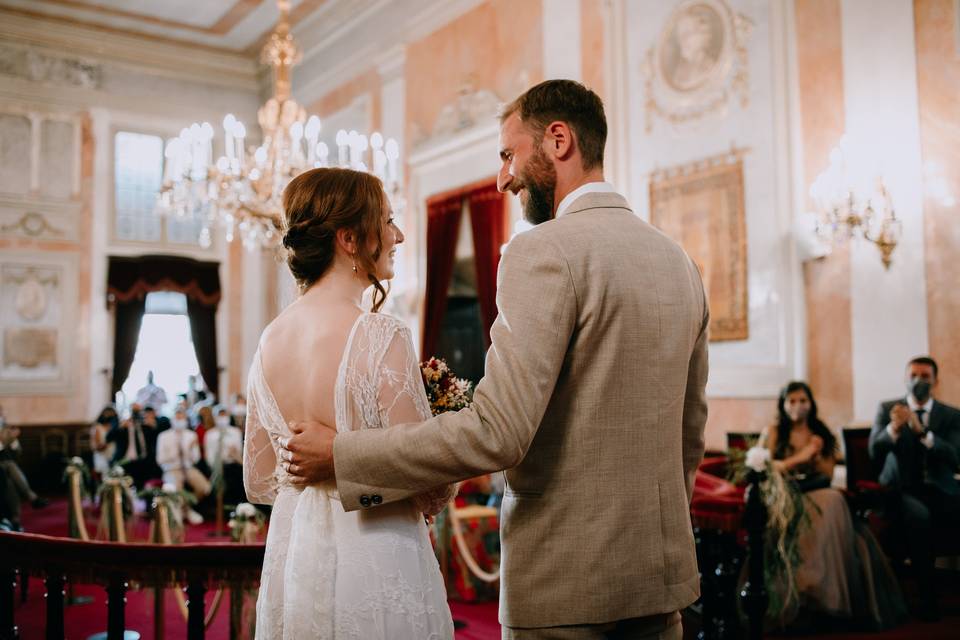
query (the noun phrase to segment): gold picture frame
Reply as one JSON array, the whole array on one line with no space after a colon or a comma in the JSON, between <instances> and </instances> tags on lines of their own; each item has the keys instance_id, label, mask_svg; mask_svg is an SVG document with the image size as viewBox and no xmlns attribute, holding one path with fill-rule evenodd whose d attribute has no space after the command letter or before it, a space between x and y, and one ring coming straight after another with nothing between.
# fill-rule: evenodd
<instances>
[{"instance_id":1,"label":"gold picture frame","mask_svg":"<svg viewBox=\"0 0 960 640\"><path fill-rule=\"evenodd\" d=\"M651 176L649 190L651 223L679 243L697 265L702 275L710 307L710 342L746 340L749 336L747 266L747 248L742 150L733 149L730 153L671 169L655 171Z\"/></svg>"}]
</instances>

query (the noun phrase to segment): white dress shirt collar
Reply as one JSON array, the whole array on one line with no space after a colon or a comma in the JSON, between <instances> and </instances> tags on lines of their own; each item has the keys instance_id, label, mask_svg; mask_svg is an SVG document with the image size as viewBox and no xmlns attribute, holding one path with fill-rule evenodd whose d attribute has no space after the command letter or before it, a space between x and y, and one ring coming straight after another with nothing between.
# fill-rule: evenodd
<instances>
[{"instance_id":1,"label":"white dress shirt collar","mask_svg":"<svg viewBox=\"0 0 960 640\"><path fill-rule=\"evenodd\" d=\"M565 214L576 199L583 195L590 193L615 193L616 191L613 185L604 181L598 181L584 184L568 194L562 199L557 209L555 218L558 218Z\"/></svg>"},{"instance_id":2,"label":"white dress shirt collar","mask_svg":"<svg viewBox=\"0 0 960 640\"><path fill-rule=\"evenodd\" d=\"M908 394L907 398L907 402L910 409L915 412L919 409L923 409L928 417L933 406L934 401L932 395L923 405L919 404L912 394Z\"/></svg>"}]
</instances>

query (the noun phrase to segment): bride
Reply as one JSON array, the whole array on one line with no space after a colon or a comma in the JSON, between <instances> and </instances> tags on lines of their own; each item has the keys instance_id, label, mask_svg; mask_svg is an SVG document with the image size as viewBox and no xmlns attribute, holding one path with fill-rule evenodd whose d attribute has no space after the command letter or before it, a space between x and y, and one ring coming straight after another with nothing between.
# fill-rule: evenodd
<instances>
[{"instance_id":1,"label":"bride","mask_svg":"<svg viewBox=\"0 0 960 640\"><path fill-rule=\"evenodd\" d=\"M279 441L290 436L289 423L304 421L335 424L340 431L377 428L422 421L430 416L409 329L395 318L378 312L387 296L381 281L393 278L396 247L405 238L391 218L392 211L379 180L366 172L324 168L307 171L290 182L283 196L288 264L303 293L264 330L250 370L243 471L246 491L251 502L273 505L257 604L256 638L308 639L452 639L453 628L443 583L423 517L440 511L454 490L443 486L414 499L347 514L341 506L334 485L296 486L278 457ZM361 295L372 285L374 289L372 312L361 310Z\"/></svg>"}]
</instances>

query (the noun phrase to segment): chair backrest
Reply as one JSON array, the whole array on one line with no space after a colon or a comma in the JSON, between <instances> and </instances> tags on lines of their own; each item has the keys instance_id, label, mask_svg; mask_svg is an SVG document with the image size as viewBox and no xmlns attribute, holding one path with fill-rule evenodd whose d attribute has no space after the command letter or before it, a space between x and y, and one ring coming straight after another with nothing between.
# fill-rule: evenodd
<instances>
[{"instance_id":1,"label":"chair backrest","mask_svg":"<svg viewBox=\"0 0 960 640\"><path fill-rule=\"evenodd\" d=\"M862 427L858 428L842 428L842 433L847 482L847 486L852 489L856 489L858 481L877 481L877 475L869 454L869 438L871 431L871 427Z\"/></svg>"},{"instance_id":2,"label":"chair backrest","mask_svg":"<svg viewBox=\"0 0 960 640\"><path fill-rule=\"evenodd\" d=\"M728 450L739 450L746 451L757 442L760 434L755 432L726 432Z\"/></svg>"}]
</instances>

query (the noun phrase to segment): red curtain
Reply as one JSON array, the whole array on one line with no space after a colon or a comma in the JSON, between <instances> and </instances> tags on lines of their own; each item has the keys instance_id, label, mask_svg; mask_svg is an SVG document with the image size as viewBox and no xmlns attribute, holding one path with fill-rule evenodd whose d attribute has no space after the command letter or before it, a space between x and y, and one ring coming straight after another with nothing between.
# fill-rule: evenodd
<instances>
[{"instance_id":1,"label":"red curtain","mask_svg":"<svg viewBox=\"0 0 960 640\"><path fill-rule=\"evenodd\" d=\"M432 356L438 340L446 307L448 291L453 271L462 208L463 194L441 196L427 201L427 246L426 285L421 357L425 359Z\"/></svg>"},{"instance_id":2,"label":"red curtain","mask_svg":"<svg viewBox=\"0 0 960 640\"><path fill-rule=\"evenodd\" d=\"M501 248L507 238L507 227L505 194L499 193L495 182L476 189L469 194L469 202L476 267L478 300L480 307L485 347L490 345L490 329L497 315L496 298L496 280Z\"/></svg>"}]
</instances>

